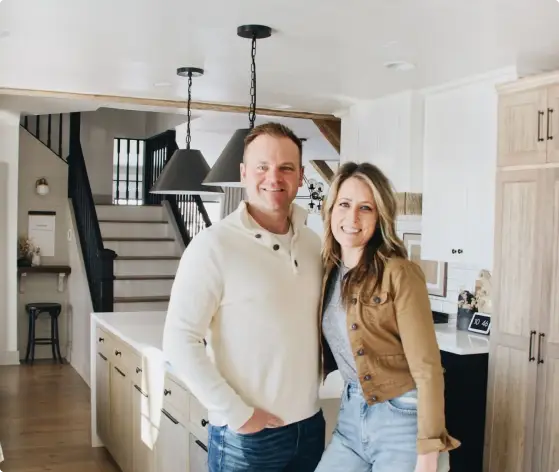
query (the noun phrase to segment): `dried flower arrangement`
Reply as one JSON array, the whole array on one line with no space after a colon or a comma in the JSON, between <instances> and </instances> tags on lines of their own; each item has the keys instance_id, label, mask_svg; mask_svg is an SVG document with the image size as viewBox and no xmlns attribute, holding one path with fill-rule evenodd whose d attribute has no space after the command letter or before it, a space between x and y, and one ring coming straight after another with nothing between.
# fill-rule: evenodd
<instances>
[{"instance_id":1,"label":"dried flower arrangement","mask_svg":"<svg viewBox=\"0 0 559 472\"><path fill-rule=\"evenodd\" d=\"M30 265L33 254L37 252L38 248L35 246L30 238L21 235L18 239L18 265L22 266L25 265Z\"/></svg>"},{"instance_id":2,"label":"dried flower arrangement","mask_svg":"<svg viewBox=\"0 0 559 472\"><path fill-rule=\"evenodd\" d=\"M464 290L459 294L458 301L458 308L461 309L471 311L477 311L478 306L479 302L478 296L477 296L466 290Z\"/></svg>"}]
</instances>

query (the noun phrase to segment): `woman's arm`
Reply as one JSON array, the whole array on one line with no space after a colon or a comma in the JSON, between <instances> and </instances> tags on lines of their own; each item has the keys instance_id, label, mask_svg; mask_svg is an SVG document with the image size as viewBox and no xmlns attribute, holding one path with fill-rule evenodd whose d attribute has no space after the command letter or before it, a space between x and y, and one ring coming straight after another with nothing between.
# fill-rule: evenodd
<instances>
[{"instance_id":1,"label":"woman's arm","mask_svg":"<svg viewBox=\"0 0 559 472\"><path fill-rule=\"evenodd\" d=\"M459 445L458 441L448 435L445 425L444 402L444 379L439 348L436 338L432 314L424 274L418 265L410 261L404 260L395 269L392 278L396 316L400 335L405 355L418 390L418 431L417 450L418 454L422 454L453 449Z\"/></svg>"}]
</instances>

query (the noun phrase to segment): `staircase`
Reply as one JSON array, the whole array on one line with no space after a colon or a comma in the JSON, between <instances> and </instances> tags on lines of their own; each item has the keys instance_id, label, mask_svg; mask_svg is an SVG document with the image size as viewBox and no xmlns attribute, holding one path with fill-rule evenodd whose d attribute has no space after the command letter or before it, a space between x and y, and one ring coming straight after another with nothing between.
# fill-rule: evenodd
<instances>
[{"instance_id":1,"label":"staircase","mask_svg":"<svg viewBox=\"0 0 559 472\"><path fill-rule=\"evenodd\" d=\"M172 233L173 230L167 219L164 208L160 205L140 206L118 205L96 205L97 213L104 247L116 252L117 256L114 262L114 311L134 312L139 311L166 311L174 278L180 258L181 246Z\"/></svg>"},{"instance_id":2,"label":"staircase","mask_svg":"<svg viewBox=\"0 0 559 472\"><path fill-rule=\"evenodd\" d=\"M169 130L146 140L146 153L143 171L143 205L95 205L80 140L81 121L79 112L66 115L27 116L22 118L21 126L68 164L68 195L72 203L94 310L98 312L122 311L126 312L147 311L162 311L167 309L173 282L182 251L196 234L212 224L199 195L155 195L148 193L172 154L176 150L175 131Z\"/></svg>"}]
</instances>

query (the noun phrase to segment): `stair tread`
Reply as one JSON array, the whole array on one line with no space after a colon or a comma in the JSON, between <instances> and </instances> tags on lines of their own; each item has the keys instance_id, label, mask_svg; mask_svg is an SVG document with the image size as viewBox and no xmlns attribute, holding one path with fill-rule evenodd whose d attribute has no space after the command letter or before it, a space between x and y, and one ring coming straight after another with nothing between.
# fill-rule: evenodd
<instances>
[{"instance_id":1,"label":"stair tread","mask_svg":"<svg viewBox=\"0 0 559 472\"><path fill-rule=\"evenodd\" d=\"M99 223L129 223L144 224L142 223L151 224L168 224L168 222L164 220L136 220L116 219L99 219Z\"/></svg>"},{"instance_id":2,"label":"stair tread","mask_svg":"<svg viewBox=\"0 0 559 472\"><path fill-rule=\"evenodd\" d=\"M115 242L123 241L130 242L167 242L176 241L172 238L166 238L168 237L160 238L156 238L158 237L153 238L139 237L105 237L102 241Z\"/></svg>"},{"instance_id":3,"label":"stair tread","mask_svg":"<svg viewBox=\"0 0 559 472\"><path fill-rule=\"evenodd\" d=\"M181 256L117 256L116 260L180 260Z\"/></svg>"},{"instance_id":4,"label":"stair tread","mask_svg":"<svg viewBox=\"0 0 559 472\"><path fill-rule=\"evenodd\" d=\"M115 276L115 280L171 280L175 278L175 276L173 275L123 275L121 276Z\"/></svg>"},{"instance_id":5,"label":"stair tread","mask_svg":"<svg viewBox=\"0 0 559 472\"><path fill-rule=\"evenodd\" d=\"M143 297L115 297L113 301L115 303L125 303L146 302L150 302L169 301L171 296L145 296Z\"/></svg>"}]
</instances>

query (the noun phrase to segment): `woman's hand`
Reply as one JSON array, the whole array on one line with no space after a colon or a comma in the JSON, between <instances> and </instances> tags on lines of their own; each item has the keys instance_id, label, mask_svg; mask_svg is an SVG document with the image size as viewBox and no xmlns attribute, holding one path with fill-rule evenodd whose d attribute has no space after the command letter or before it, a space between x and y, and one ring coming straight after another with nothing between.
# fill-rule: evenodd
<instances>
[{"instance_id":1,"label":"woman's hand","mask_svg":"<svg viewBox=\"0 0 559 472\"><path fill-rule=\"evenodd\" d=\"M437 472L439 452L435 451L430 453L418 455L416 465L415 472Z\"/></svg>"}]
</instances>

